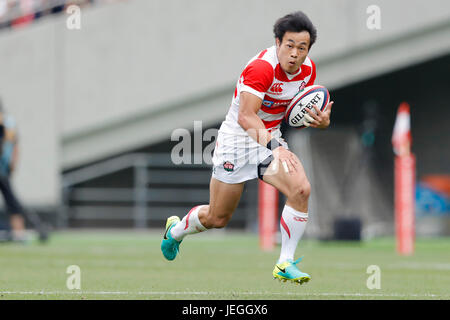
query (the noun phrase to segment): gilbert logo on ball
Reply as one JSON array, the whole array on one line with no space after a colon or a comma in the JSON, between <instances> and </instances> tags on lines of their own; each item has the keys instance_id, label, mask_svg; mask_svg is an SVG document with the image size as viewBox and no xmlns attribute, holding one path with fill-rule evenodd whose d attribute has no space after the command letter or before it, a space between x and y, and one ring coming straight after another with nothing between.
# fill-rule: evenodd
<instances>
[{"instance_id":1,"label":"gilbert logo on ball","mask_svg":"<svg viewBox=\"0 0 450 320\"><path fill-rule=\"evenodd\" d=\"M311 111L316 112L313 106L316 105L320 111L324 111L329 103L330 97L328 90L324 86L318 85L312 85L314 86L309 86L298 92L294 97L289 105L286 110L285 115L285 119L288 124L293 127L298 128L305 128L303 123L304 117L308 109L313 110Z\"/></svg>"}]
</instances>

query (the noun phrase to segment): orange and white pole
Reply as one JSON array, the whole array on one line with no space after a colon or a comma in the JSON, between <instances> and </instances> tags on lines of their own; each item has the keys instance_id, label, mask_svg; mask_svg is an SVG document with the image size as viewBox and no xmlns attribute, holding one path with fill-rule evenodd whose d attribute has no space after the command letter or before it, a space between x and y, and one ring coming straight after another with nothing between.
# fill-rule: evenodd
<instances>
[{"instance_id":1,"label":"orange and white pole","mask_svg":"<svg viewBox=\"0 0 450 320\"><path fill-rule=\"evenodd\" d=\"M278 201L279 197L278 190L274 187L267 183L259 180L258 191L258 207L259 229L259 241L261 249L267 251L274 249L276 240L275 237L277 228L278 208Z\"/></svg>"},{"instance_id":2,"label":"orange and white pole","mask_svg":"<svg viewBox=\"0 0 450 320\"><path fill-rule=\"evenodd\" d=\"M402 255L411 255L414 251L415 229L415 209L415 157L411 153L410 155L396 156L395 161L395 225L397 244L397 252Z\"/></svg>"},{"instance_id":3,"label":"orange and white pole","mask_svg":"<svg viewBox=\"0 0 450 320\"><path fill-rule=\"evenodd\" d=\"M410 151L411 144L412 140L410 126L410 108L408 104L403 102L399 107L393 133L392 140L395 157L394 173L395 187L394 193L395 211L395 227L397 252L402 255L411 255L414 251L415 227L415 157Z\"/></svg>"}]
</instances>

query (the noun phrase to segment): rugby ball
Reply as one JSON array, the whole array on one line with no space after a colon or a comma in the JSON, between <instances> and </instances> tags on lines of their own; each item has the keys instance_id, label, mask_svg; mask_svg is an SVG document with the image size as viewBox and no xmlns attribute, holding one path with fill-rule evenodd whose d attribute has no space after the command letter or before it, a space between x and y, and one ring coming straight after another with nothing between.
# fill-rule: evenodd
<instances>
[{"instance_id":1,"label":"rugby ball","mask_svg":"<svg viewBox=\"0 0 450 320\"><path fill-rule=\"evenodd\" d=\"M296 94L287 108L285 114L285 119L288 124L293 127L298 128L305 128L304 121L304 116L307 112L307 108L311 110L315 113L317 113L313 107L315 105L322 111L326 110L327 105L328 105L330 98L328 90L324 86L318 85L307 86Z\"/></svg>"}]
</instances>

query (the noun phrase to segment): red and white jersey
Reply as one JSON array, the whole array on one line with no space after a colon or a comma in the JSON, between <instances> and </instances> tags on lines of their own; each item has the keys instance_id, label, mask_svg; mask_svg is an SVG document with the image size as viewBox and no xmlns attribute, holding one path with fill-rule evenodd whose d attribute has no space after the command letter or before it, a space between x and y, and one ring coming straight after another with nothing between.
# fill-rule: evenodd
<instances>
[{"instance_id":1,"label":"red and white jersey","mask_svg":"<svg viewBox=\"0 0 450 320\"><path fill-rule=\"evenodd\" d=\"M248 135L239 124L238 120L240 93L244 91L255 95L262 99L262 104L260 109L257 114L261 119L268 130L272 132L279 128L283 119L287 107L299 90L307 86L313 85L316 77L315 65L311 59L307 57L296 74L287 74L281 67L278 60L276 52L276 45L264 50L254 57L248 62L237 83L231 105L228 113L220 128L221 132L237 135Z\"/></svg>"}]
</instances>

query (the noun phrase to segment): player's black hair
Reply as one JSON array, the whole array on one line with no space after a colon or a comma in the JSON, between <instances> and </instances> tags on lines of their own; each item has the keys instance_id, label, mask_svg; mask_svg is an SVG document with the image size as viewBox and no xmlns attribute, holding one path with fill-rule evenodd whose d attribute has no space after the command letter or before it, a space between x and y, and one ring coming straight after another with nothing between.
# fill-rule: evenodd
<instances>
[{"instance_id":1,"label":"player's black hair","mask_svg":"<svg viewBox=\"0 0 450 320\"><path fill-rule=\"evenodd\" d=\"M315 27L307 16L301 11L296 11L278 19L274 25L273 31L276 39L279 39L280 43L281 43L283 37L286 32L300 32L305 31L309 32L310 36L310 42L309 49L315 43L317 36L317 31Z\"/></svg>"}]
</instances>

